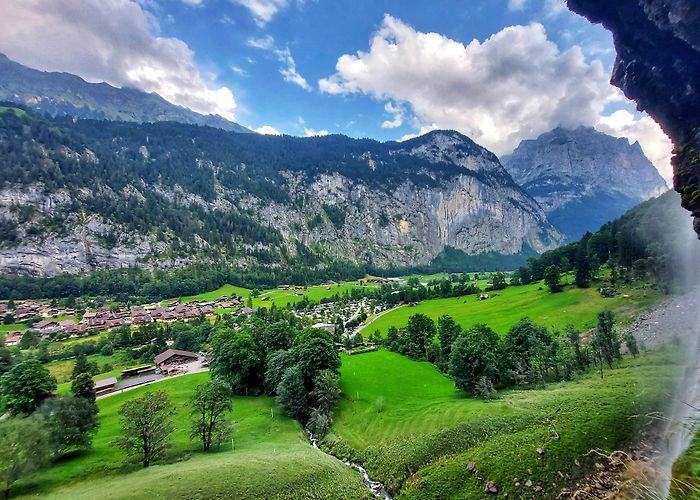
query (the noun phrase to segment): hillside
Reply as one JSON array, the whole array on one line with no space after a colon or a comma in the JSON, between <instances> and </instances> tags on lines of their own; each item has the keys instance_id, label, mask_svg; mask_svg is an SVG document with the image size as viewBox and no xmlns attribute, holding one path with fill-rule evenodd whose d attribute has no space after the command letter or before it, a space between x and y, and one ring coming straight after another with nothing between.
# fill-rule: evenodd
<instances>
[{"instance_id":1,"label":"hillside","mask_svg":"<svg viewBox=\"0 0 700 500\"><path fill-rule=\"evenodd\" d=\"M67 115L82 118L139 122L175 121L182 123L210 126L241 133L253 133L249 129L216 115L202 115L184 107L172 104L155 93L148 93L132 88L118 88L105 83L89 83L77 76L67 73L38 71L15 62L0 52L0 99L24 104L42 113L48 113L55 116Z\"/></svg>"},{"instance_id":2,"label":"hillside","mask_svg":"<svg viewBox=\"0 0 700 500\"><path fill-rule=\"evenodd\" d=\"M169 123L143 124L41 117L29 111L5 107L0 116L0 207L1 227L0 272L39 275L52 275L131 266L163 269L204 262L235 265L262 264L282 267L293 264L319 268L337 260L381 266L411 266L428 263L448 247L468 255L538 253L557 246L562 240L535 201L516 185L494 155L458 132L436 131L410 141L381 143L338 136L302 138L238 134L206 127Z\"/></svg>"},{"instance_id":3,"label":"hillside","mask_svg":"<svg viewBox=\"0 0 700 500\"><path fill-rule=\"evenodd\" d=\"M542 206L552 223L571 240L577 239L587 231L595 231L603 224L622 215L625 211L642 201L660 194L667 190L666 184L653 165L646 157L638 142L630 145L626 139L612 137L587 127L580 127L574 130L558 128L535 139L523 141L512 153L501 158L503 164L516 181Z\"/></svg>"}]
</instances>

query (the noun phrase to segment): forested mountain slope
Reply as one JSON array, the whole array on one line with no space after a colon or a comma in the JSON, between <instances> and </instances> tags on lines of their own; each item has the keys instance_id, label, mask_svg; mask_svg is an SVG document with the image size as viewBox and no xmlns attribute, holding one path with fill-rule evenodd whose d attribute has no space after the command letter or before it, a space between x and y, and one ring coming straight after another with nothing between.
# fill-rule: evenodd
<instances>
[{"instance_id":1,"label":"forested mountain slope","mask_svg":"<svg viewBox=\"0 0 700 500\"><path fill-rule=\"evenodd\" d=\"M141 124L40 116L25 109L5 106L0 114L0 272L43 275L132 266L151 268L181 267L190 263L213 262L235 265L262 264L281 267L291 262L316 267L340 260L383 266L412 266L428 263L447 247L472 255L491 253L513 255L522 252L541 252L557 246L562 240L538 205L511 178L494 155L458 132L436 131L410 141L382 143L339 136L300 138L231 133L219 129L167 122Z\"/></svg>"}]
</instances>

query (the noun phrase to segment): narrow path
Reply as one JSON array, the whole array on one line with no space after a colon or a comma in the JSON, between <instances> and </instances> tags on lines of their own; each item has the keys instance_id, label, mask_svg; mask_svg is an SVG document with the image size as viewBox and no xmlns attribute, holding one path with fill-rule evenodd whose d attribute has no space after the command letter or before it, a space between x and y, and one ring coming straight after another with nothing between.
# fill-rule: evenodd
<instances>
[{"instance_id":1,"label":"narrow path","mask_svg":"<svg viewBox=\"0 0 700 500\"><path fill-rule=\"evenodd\" d=\"M99 400L115 395L123 393L128 391L150 385L164 381L169 380L176 378L203 372L209 371L209 368L200 368L186 373L182 373L177 375L168 376L141 384L117 390L113 392L100 396L95 399Z\"/></svg>"},{"instance_id":2,"label":"narrow path","mask_svg":"<svg viewBox=\"0 0 700 500\"><path fill-rule=\"evenodd\" d=\"M401 304L381 312L373 317L366 323L357 327L353 333L355 334L360 332L366 328L368 328L371 324L384 315L402 307L403 307L407 304Z\"/></svg>"}]
</instances>

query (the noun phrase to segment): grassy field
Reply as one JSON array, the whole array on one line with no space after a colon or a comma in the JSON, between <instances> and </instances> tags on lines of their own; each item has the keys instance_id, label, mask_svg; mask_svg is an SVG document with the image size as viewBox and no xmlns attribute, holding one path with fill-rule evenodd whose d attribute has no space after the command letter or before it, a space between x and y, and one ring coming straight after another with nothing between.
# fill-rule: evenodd
<instances>
[{"instance_id":1,"label":"grassy field","mask_svg":"<svg viewBox=\"0 0 700 500\"><path fill-rule=\"evenodd\" d=\"M234 429L234 450L228 442L220 452L205 454L197 451L197 444L189 440L189 413L186 403L196 385L208 380L209 373L199 373L163 382L100 400L100 428L94 440L93 448L82 455L64 460L16 485L13 494L46 498L89 499L103 497L107 491L110 498L289 498L290 494L297 498L366 498L366 490L357 474L336 460L310 447L299 425L282 414L272 399L265 397L235 397L232 418ZM124 457L118 449L110 444L119 434L118 408L126 400L157 389L166 390L177 407L177 414L174 419L177 429L172 436L173 446L169 453L168 465L156 465L144 471L138 464L124 464Z\"/></svg>"},{"instance_id":2,"label":"grassy field","mask_svg":"<svg viewBox=\"0 0 700 500\"><path fill-rule=\"evenodd\" d=\"M26 324L22 323L16 323L12 324L1 324L0 327L0 332L4 332L17 331L26 330L27 328Z\"/></svg>"},{"instance_id":3,"label":"grassy field","mask_svg":"<svg viewBox=\"0 0 700 500\"><path fill-rule=\"evenodd\" d=\"M311 302L317 302L325 298L330 297L336 294L342 294L360 286L357 281L353 281L332 285L318 285L296 290L283 290L276 288L260 291L260 295L253 299L253 307L267 307L273 304L280 307L299 302L306 296ZM194 301L212 301L224 296L229 296L234 295L241 296L246 300L250 295L252 290L232 285L224 285L218 289L200 294L181 298L179 300L183 303ZM367 284L368 288L375 285ZM223 310L218 312L230 312Z\"/></svg>"},{"instance_id":4,"label":"grassy field","mask_svg":"<svg viewBox=\"0 0 700 500\"><path fill-rule=\"evenodd\" d=\"M117 374L126 367L142 364L139 360L126 360L124 356L125 351L116 351L111 356L104 356L100 354L93 354L87 356L88 361L97 363L98 367L101 368L106 364L112 365L114 370L94 376L95 380L108 377L115 373ZM52 361L44 365L49 371L56 378L59 385L69 381L75 363L75 359L62 360Z\"/></svg>"},{"instance_id":5,"label":"grassy field","mask_svg":"<svg viewBox=\"0 0 700 500\"><path fill-rule=\"evenodd\" d=\"M580 457L593 448L613 450L639 427L640 419L630 418L659 408L667 397L665 388L677 377L676 354L670 351L653 352L636 359L627 359L605 373L603 381L595 372L585 375L578 381L551 385L541 390L513 390L502 393L499 400L488 402L473 399L455 389L452 383L427 363L414 362L390 352L378 352L343 358L341 385L344 393L327 446L337 454L362 461L372 477L383 481L408 498L480 498L486 480L496 481L501 491L517 496L528 492L515 487L513 478L529 479L544 488L543 498L554 498L565 482L558 474L583 474L591 464ZM465 472L469 461L474 461L484 480L480 482ZM573 466L576 459L582 462L581 469ZM380 397L383 401L379 413L377 401ZM537 447L545 450L541 456L536 451Z\"/></svg>"},{"instance_id":6,"label":"grassy field","mask_svg":"<svg viewBox=\"0 0 700 500\"><path fill-rule=\"evenodd\" d=\"M510 327L524 316L528 316L535 322L554 329L563 330L568 323L584 330L594 327L596 323L597 313L605 309L610 309L617 312L621 320L630 319L637 311L651 307L659 297L658 292L647 288L623 290L623 294L610 298L603 298L595 287L584 289L566 287L564 291L552 294L540 283L523 286L509 287L494 294L487 300L481 300L475 295L452 298L425 300L413 306L402 306L382 316L361 331L365 336L377 329L384 335L390 326L405 327L410 316L419 313L425 314L434 319L446 314L452 316L457 323L466 328L482 322L501 334L505 334Z\"/></svg>"}]
</instances>

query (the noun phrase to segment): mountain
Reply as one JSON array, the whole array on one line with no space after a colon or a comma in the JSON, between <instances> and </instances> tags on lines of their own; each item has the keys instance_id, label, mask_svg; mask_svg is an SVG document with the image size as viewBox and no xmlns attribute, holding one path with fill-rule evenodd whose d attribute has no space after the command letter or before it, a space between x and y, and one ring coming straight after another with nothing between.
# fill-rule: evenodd
<instances>
[{"instance_id":1,"label":"mountain","mask_svg":"<svg viewBox=\"0 0 700 500\"><path fill-rule=\"evenodd\" d=\"M410 141L382 143L339 136L304 138L232 133L217 129L167 122L143 124L44 117L20 108L0 107L0 272L41 275L130 266L158 269L205 262L235 265L304 266L319 268L341 260L381 267L426 265L447 249L471 256L487 254L530 254L555 247L563 240L534 200L514 182L494 155L458 132L436 131Z\"/></svg>"},{"instance_id":2,"label":"mountain","mask_svg":"<svg viewBox=\"0 0 700 500\"><path fill-rule=\"evenodd\" d=\"M518 184L539 203L548 215L549 220L570 240L575 240L587 231L595 231L603 224L620 216L627 210L642 201L660 195L669 188L653 165L645 156L638 142L630 145L627 139L611 137L588 127L580 127L574 130L557 128L532 140L524 140L511 154L501 158L501 162Z\"/></svg>"},{"instance_id":3,"label":"mountain","mask_svg":"<svg viewBox=\"0 0 700 500\"><path fill-rule=\"evenodd\" d=\"M187 124L206 125L230 131L242 133L253 133L249 129L216 115L203 115L181 106L174 105L155 93L148 93L132 88L117 88L105 83L89 83L77 76L67 73L38 71L19 64L0 54L0 101L8 101L23 104L44 113L54 115L69 115L81 118L85 118L140 122L174 121Z\"/></svg>"}]
</instances>

